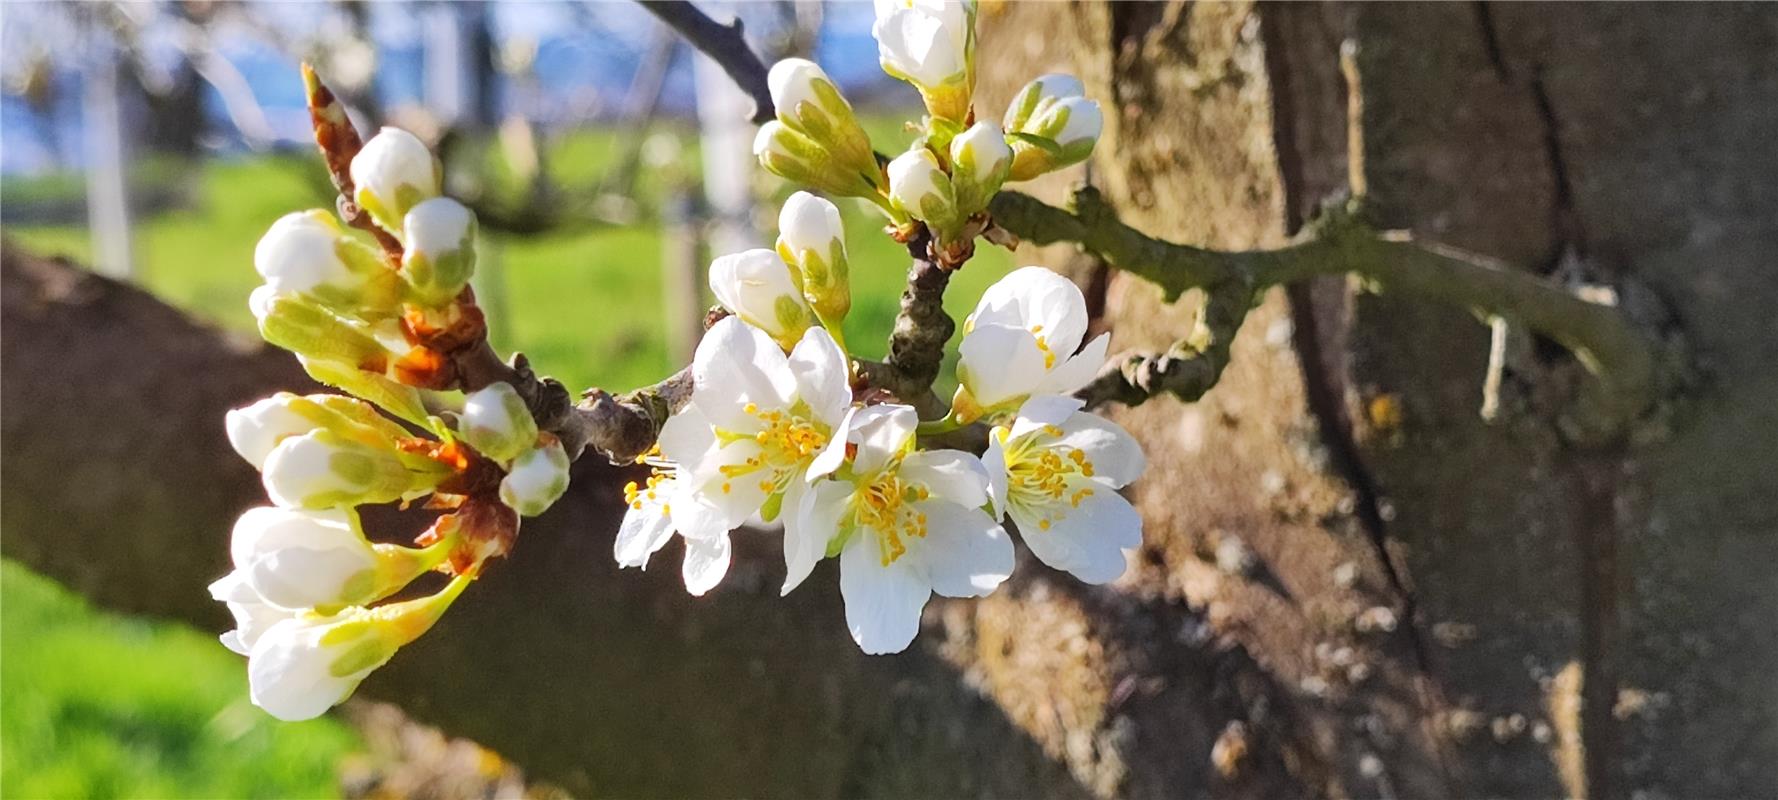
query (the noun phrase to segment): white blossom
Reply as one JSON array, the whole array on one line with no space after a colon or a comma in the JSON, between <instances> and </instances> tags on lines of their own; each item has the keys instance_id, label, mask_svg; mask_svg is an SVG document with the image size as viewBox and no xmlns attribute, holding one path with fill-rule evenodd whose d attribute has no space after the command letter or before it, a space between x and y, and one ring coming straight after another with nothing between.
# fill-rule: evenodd
<instances>
[{"instance_id":1,"label":"white blossom","mask_svg":"<svg viewBox=\"0 0 1778 800\"><path fill-rule=\"evenodd\" d=\"M680 478L678 466L662 459L653 461L654 471L644 484L632 482L625 486L625 500L629 506L614 543L614 556L621 567L646 568L647 561L677 533L685 543L685 554L682 564L682 578L689 594L700 596L716 586L726 574L732 558L732 547L729 535L730 526L722 512L712 506ZM705 424L700 417L676 415L663 426L662 441L682 435L686 427Z\"/></svg>"},{"instance_id":2,"label":"white blossom","mask_svg":"<svg viewBox=\"0 0 1778 800\"><path fill-rule=\"evenodd\" d=\"M720 257L712 263L709 272L710 288L720 304L745 322L763 330L788 350L813 323L813 314L804 298L797 277L777 252L765 249L753 249Z\"/></svg>"},{"instance_id":3,"label":"white blossom","mask_svg":"<svg viewBox=\"0 0 1778 800\"><path fill-rule=\"evenodd\" d=\"M1079 410L1084 403L1071 397L1039 396L1026 401L1011 424L994 427L982 459L990 480L989 494L996 514L1009 516L1034 554L1048 566L1071 573L1085 582L1099 584L1113 581L1126 570L1124 551L1141 545L1141 517L1117 491L1141 475L1146 461L1138 443L1117 424Z\"/></svg>"},{"instance_id":4,"label":"white blossom","mask_svg":"<svg viewBox=\"0 0 1778 800\"><path fill-rule=\"evenodd\" d=\"M1101 334L1077 353L1089 321L1084 297L1074 283L1043 267L1025 267L1012 272L989 288L965 322L958 369L960 386L953 402L953 413L966 422L991 411L1010 412L1031 395L1070 395L1092 381L1105 361L1110 335Z\"/></svg>"},{"instance_id":5,"label":"white blossom","mask_svg":"<svg viewBox=\"0 0 1778 800\"><path fill-rule=\"evenodd\" d=\"M247 655L260 636L277 623L295 616L298 612L272 606L258 594L240 571L236 570L212 583L208 588L213 598L226 604L236 623L236 628L221 635L220 640L226 647L240 655Z\"/></svg>"},{"instance_id":6,"label":"white blossom","mask_svg":"<svg viewBox=\"0 0 1778 800\"><path fill-rule=\"evenodd\" d=\"M1053 74L1043 76L1031 82L1015 96L1005 115L1006 130L1015 152L1008 180L1022 181L1084 160L1090 155L1102 132L1103 122L1102 112L1098 103L1084 96L1084 89L1078 80L1068 75Z\"/></svg>"},{"instance_id":7,"label":"white blossom","mask_svg":"<svg viewBox=\"0 0 1778 800\"><path fill-rule=\"evenodd\" d=\"M797 510L798 526L786 530L786 549L823 553L837 541L840 547L841 588L849 631L864 653L877 654L903 651L917 634L921 611L933 592L952 597L985 597L1012 573L1014 550L1004 530L981 508L988 503L988 477L979 459L955 450L916 451L913 447L917 416L909 406L877 405L853 411L831 451L852 451L848 469L833 479L815 482Z\"/></svg>"},{"instance_id":8,"label":"white blossom","mask_svg":"<svg viewBox=\"0 0 1778 800\"><path fill-rule=\"evenodd\" d=\"M661 440L662 456L678 465L677 483L720 514L720 530L728 531L756 513L775 519L778 509L793 510L799 507L811 476L830 473L844 457L844 448L829 448L852 400L846 355L824 328L809 328L788 356L763 332L731 317L718 322L702 339L693 360L694 390L691 402L675 416ZM785 591L802 580L822 554L798 548L800 519L786 514L785 556L789 573Z\"/></svg>"}]
</instances>

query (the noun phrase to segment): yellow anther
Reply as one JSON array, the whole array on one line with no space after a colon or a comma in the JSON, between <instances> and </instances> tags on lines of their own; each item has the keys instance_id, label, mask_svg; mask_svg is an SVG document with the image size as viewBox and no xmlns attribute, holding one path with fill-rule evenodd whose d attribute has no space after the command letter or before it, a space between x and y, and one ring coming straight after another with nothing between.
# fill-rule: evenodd
<instances>
[{"instance_id":1,"label":"yellow anther","mask_svg":"<svg viewBox=\"0 0 1778 800\"><path fill-rule=\"evenodd\" d=\"M1051 521L1048 519L1039 520L1038 526L1041 530L1048 531L1051 527Z\"/></svg>"},{"instance_id":2,"label":"yellow anther","mask_svg":"<svg viewBox=\"0 0 1778 800\"><path fill-rule=\"evenodd\" d=\"M725 481L721 487L721 491L725 494L731 493L732 487L730 483Z\"/></svg>"},{"instance_id":3,"label":"yellow anther","mask_svg":"<svg viewBox=\"0 0 1778 800\"><path fill-rule=\"evenodd\" d=\"M743 408L744 413L751 415L756 415L759 409L756 403L748 402Z\"/></svg>"}]
</instances>

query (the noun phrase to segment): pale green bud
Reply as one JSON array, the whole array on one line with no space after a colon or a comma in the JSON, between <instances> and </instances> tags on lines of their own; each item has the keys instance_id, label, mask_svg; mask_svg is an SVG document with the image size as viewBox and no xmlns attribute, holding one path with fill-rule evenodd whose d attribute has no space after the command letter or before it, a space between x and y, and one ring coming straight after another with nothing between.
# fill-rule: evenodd
<instances>
[{"instance_id":1,"label":"pale green bud","mask_svg":"<svg viewBox=\"0 0 1778 800\"><path fill-rule=\"evenodd\" d=\"M438 197L418 203L404 217L405 245L401 274L417 304L434 308L450 304L469 283L475 269L477 220L473 212L453 199Z\"/></svg>"},{"instance_id":2,"label":"pale green bud","mask_svg":"<svg viewBox=\"0 0 1778 800\"><path fill-rule=\"evenodd\" d=\"M352 606L333 614L300 613L279 621L256 637L249 651L248 677L251 701L280 720L295 721L316 718L349 697L366 676L389 660L397 650L429 630L468 585L469 577L459 576L436 595L370 608Z\"/></svg>"},{"instance_id":3,"label":"pale green bud","mask_svg":"<svg viewBox=\"0 0 1778 800\"><path fill-rule=\"evenodd\" d=\"M373 336L369 325L341 317L300 295L280 295L267 286L261 286L252 293L249 304L258 319L261 335L267 342L307 358L351 364L383 364L390 352Z\"/></svg>"},{"instance_id":4,"label":"pale green bud","mask_svg":"<svg viewBox=\"0 0 1778 800\"><path fill-rule=\"evenodd\" d=\"M537 516L546 510L564 494L569 484L569 461L561 444L551 439L547 444L527 450L514 459L505 478L500 482L499 493L502 502L523 516Z\"/></svg>"},{"instance_id":5,"label":"pale green bud","mask_svg":"<svg viewBox=\"0 0 1778 800\"><path fill-rule=\"evenodd\" d=\"M966 217L986 208L989 201L1005 181L1011 169L1013 153L999 127L990 121L979 122L951 141L950 152L953 166L952 179L959 214Z\"/></svg>"},{"instance_id":6,"label":"pale green bud","mask_svg":"<svg viewBox=\"0 0 1778 800\"><path fill-rule=\"evenodd\" d=\"M777 250L782 260L798 269L803 296L826 327L832 328L838 325L850 310L849 271L840 213L833 203L806 192L797 192L790 197L781 211Z\"/></svg>"},{"instance_id":7,"label":"pale green bud","mask_svg":"<svg viewBox=\"0 0 1778 800\"><path fill-rule=\"evenodd\" d=\"M880 65L890 76L910 82L921 92L931 115L960 125L968 116L975 73L974 63L976 4L971 0L876 0L872 33L878 44Z\"/></svg>"},{"instance_id":8,"label":"pale green bud","mask_svg":"<svg viewBox=\"0 0 1778 800\"><path fill-rule=\"evenodd\" d=\"M763 249L754 249L723 256L713 261L709 273L710 288L720 304L745 322L767 333L786 350L790 350L813 323L813 315L798 284L800 278L775 251Z\"/></svg>"},{"instance_id":9,"label":"pale green bud","mask_svg":"<svg viewBox=\"0 0 1778 800\"><path fill-rule=\"evenodd\" d=\"M316 430L306 434L284 438L266 457L262 471L263 482L268 495L277 505L288 508L324 509L390 502L429 491L441 474L412 472L394 450L369 446L326 430Z\"/></svg>"},{"instance_id":10,"label":"pale green bud","mask_svg":"<svg viewBox=\"0 0 1778 800\"><path fill-rule=\"evenodd\" d=\"M1054 73L1041 76L1026 84L1012 100L1003 119L1004 131L1009 134L1033 132L1025 128L1028 122L1043 115L1051 106L1065 99L1085 96L1084 85L1072 75Z\"/></svg>"},{"instance_id":11,"label":"pale green bud","mask_svg":"<svg viewBox=\"0 0 1778 800\"><path fill-rule=\"evenodd\" d=\"M865 175L874 184L878 171L869 138L857 121L852 109L831 80L819 66L805 59L792 58L779 61L768 73L768 85L779 121L828 153L832 168L848 175Z\"/></svg>"},{"instance_id":12,"label":"pale green bud","mask_svg":"<svg viewBox=\"0 0 1778 800\"><path fill-rule=\"evenodd\" d=\"M399 279L384 262L379 251L345 231L331 214L318 209L288 214L278 219L258 242L254 255L255 268L276 294L301 295L337 312L365 319L387 318L398 311Z\"/></svg>"},{"instance_id":13,"label":"pale green bud","mask_svg":"<svg viewBox=\"0 0 1778 800\"><path fill-rule=\"evenodd\" d=\"M403 235L403 219L414 206L441 194L442 167L425 144L412 134L399 128L385 127L369 140L351 162L349 172L355 187L354 200L384 229L399 237Z\"/></svg>"},{"instance_id":14,"label":"pale green bud","mask_svg":"<svg viewBox=\"0 0 1778 800\"><path fill-rule=\"evenodd\" d=\"M535 445L539 430L524 401L509 383L497 382L468 395L462 412L459 416L458 434L472 447L489 458L499 462L507 462Z\"/></svg>"},{"instance_id":15,"label":"pale green bud","mask_svg":"<svg viewBox=\"0 0 1778 800\"><path fill-rule=\"evenodd\" d=\"M1102 131L1103 120L1101 110L1096 101L1077 96L1061 98L1035 111L1018 132L1008 133L1015 153L1009 180L1027 180L1048 172L1083 161L1090 155Z\"/></svg>"},{"instance_id":16,"label":"pale green bud","mask_svg":"<svg viewBox=\"0 0 1778 800\"><path fill-rule=\"evenodd\" d=\"M286 438L322 429L374 446L391 446L409 433L376 411L373 405L354 398L331 394L300 396L287 392L281 392L246 407L229 411L225 420L228 437L235 450L257 469L262 467L269 453Z\"/></svg>"},{"instance_id":17,"label":"pale green bud","mask_svg":"<svg viewBox=\"0 0 1778 800\"><path fill-rule=\"evenodd\" d=\"M761 127L754 142L754 154L765 169L795 183L830 195L874 198L878 196L882 177L873 160L869 166L841 164L826 148L780 121L772 120Z\"/></svg>"},{"instance_id":18,"label":"pale green bud","mask_svg":"<svg viewBox=\"0 0 1778 800\"><path fill-rule=\"evenodd\" d=\"M914 218L924 221L937 235L941 242L948 242L956 238L964 219L959 213L951 180L941 168L935 156L927 149L920 147L903 154L889 163L887 170L890 183L889 199L896 208Z\"/></svg>"}]
</instances>

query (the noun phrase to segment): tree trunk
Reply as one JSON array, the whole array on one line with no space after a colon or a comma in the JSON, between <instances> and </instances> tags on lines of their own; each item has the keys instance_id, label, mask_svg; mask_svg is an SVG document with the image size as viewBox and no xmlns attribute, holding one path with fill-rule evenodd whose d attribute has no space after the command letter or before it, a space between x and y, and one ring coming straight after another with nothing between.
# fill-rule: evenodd
<instances>
[{"instance_id":1,"label":"tree trunk","mask_svg":"<svg viewBox=\"0 0 1778 800\"><path fill-rule=\"evenodd\" d=\"M438 627L379 672L362 691L498 750L576 793L630 796L1114 796L1129 797L1742 796L1778 793L1778 628L1777 558L1778 362L1778 147L1778 12L1763 6L1004 4L984 8L981 108L987 117L1036 69L1074 69L1108 113L1092 176L1132 224L1165 239L1228 248L1279 245L1329 193L1360 188L1378 221L1577 283L1610 285L1623 305L1696 356L1701 378L1632 444L1584 450L1564 443L1560 413L1578 375L1567 354L1509 329L1494 422L1481 418L1490 329L1464 312L1331 280L1271 292L1245 324L1223 383L1194 405L1160 399L1113 415L1145 441L1152 467L1131 492L1146 521L1145 546L1118 585L1089 588L1023 557L1013 580L989 600L935 602L912 653L862 658L844 633L831 567L786 600L775 597L781 562L769 537L741 534L735 574L707 599L684 597L670 553L646 574L618 574L609 554L625 472L582 462L569 499L526 527L510 560L495 565ZM4 551L116 607L227 624L202 587L223 570L228 519L260 496L251 471L229 452L219 424L224 409L302 382L288 357L232 346L133 290L8 250L4 259ZM1056 251L1025 254L1081 276L1116 349L1161 346L1187 332L1194 299L1163 306L1155 288Z\"/></svg>"}]
</instances>

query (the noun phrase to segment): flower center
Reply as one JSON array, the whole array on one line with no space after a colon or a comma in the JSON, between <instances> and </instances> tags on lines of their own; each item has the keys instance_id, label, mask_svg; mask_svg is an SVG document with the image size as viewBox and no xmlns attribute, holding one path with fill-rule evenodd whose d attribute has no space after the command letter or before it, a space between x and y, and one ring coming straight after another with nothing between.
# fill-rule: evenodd
<instances>
[{"instance_id":1,"label":"flower center","mask_svg":"<svg viewBox=\"0 0 1778 800\"><path fill-rule=\"evenodd\" d=\"M769 493L775 491L794 468L807 463L827 444L829 436L825 426L807 416L807 406L800 402L789 410L763 409L751 402L744 406L743 411L760 422L761 428L751 436L724 431L724 437L734 441L751 439L760 448L760 452L737 464L726 465L719 468L725 479L720 490L726 494L732 491L732 479L764 469L769 469L768 476L760 481L760 488Z\"/></svg>"},{"instance_id":2,"label":"flower center","mask_svg":"<svg viewBox=\"0 0 1778 800\"><path fill-rule=\"evenodd\" d=\"M1094 464L1081 449L1058 444L1046 447L1024 447L1008 450L1008 491L1011 500L1031 509L1042 509L1043 513L1038 522L1039 530L1049 530L1053 522L1064 517L1069 509L1077 508L1095 492L1090 480L1095 474ZM1063 431L1052 424L1042 430L1053 437L1060 437Z\"/></svg>"},{"instance_id":3,"label":"flower center","mask_svg":"<svg viewBox=\"0 0 1778 800\"><path fill-rule=\"evenodd\" d=\"M893 468L883 472L858 491L855 502L856 522L877 537L883 566L887 567L906 553L906 538L924 538L927 533L927 519L925 514L913 508L912 503L928 499L930 494L926 487L903 482Z\"/></svg>"}]
</instances>

